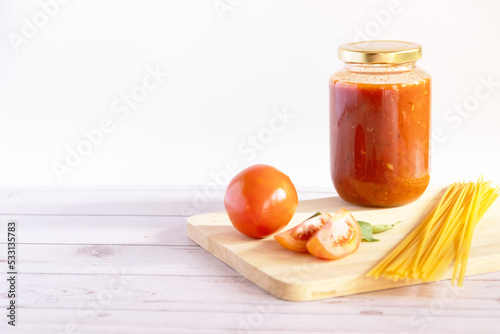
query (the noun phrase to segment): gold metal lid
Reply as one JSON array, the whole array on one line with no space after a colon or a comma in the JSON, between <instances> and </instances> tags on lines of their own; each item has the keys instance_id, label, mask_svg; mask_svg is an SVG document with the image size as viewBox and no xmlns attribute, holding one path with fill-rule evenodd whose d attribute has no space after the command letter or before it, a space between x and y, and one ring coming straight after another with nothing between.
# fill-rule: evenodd
<instances>
[{"instance_id":1,"label":"gold metal lid","mask_svg":"<svg viewBox=\"0 0 500 334\"><path fill-rule=\"evenodd\" d=\"M339 46L338 53L338 57L345 62L351 63L384 64L402 63L411 61L415 61L422 58L422 48L420 44L402 41L380 40L382 41L371 41L350 43Z\"/></svg>"}]
</instances>

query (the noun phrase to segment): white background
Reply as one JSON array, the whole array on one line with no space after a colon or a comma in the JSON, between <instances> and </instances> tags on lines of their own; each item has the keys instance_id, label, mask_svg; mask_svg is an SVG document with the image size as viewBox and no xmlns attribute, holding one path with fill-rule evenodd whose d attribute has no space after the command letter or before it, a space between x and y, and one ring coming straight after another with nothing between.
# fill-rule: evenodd
<instances>
[{"instance_id":1,"label":"white background","mask_svg":"<svg viewBox=\"0 0 500 334\"><path fill-rule=\"evenodd\" d=\"M72 0L51 9L53 14L45 23L40 1L4 1L0 1L0 186L47 185L205 185L211 180L210 173L221 173L232 160L241 168L257 163L271 164L288 174L298 187L330 187L328 128L328 77L343 64L337 58L337 45L353 41L362 30L373 39L398 39L419 42L424 46L424 57L418 64L433 75L433 128L441 133L433 155L433 182L453 181L481 176L500 182L499 158L500 84L500 33L499 6L497 1L400 1L396 7L389 1L267 1L263 0L133 1ZM68 146L74 148L85 138L81 131L96 128L105 117L111 119L116 127L79 164L59 180L53 170L54 161L64 163ZM112 103L141 83L149 67L168 72L169 76L123 119L113 112ZM270 124L274 108L294 114L294 119L253 157L237 150L249 137L257 135ZM498 82L487 98L474 98L476 88L487 93L479 77ZM451 113L444 119L447 110L464 103L470 103L467 117ZM23 35L28 21L39 25L31 36ZM213 6L222 3L229 7L222 13ZM14 36L25 38L21 44L12 43Z\"/></svg>"}]
</instances>

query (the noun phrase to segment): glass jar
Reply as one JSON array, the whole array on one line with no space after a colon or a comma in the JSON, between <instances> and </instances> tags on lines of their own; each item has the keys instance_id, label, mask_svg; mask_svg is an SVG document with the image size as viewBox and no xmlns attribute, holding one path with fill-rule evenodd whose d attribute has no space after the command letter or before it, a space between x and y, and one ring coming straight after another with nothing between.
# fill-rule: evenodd
<instances>
[{"instance_id":1,"label":"glass jar","mask_svg":"<svg viewBox=\"0 0 500 334\"><path fill-rule=\"evenodd\" d=\"M397 206L411 202L419 198L427 187L430 179L429 158L430 136L431 76L416 66L416 60L421 59L421 48L419 44L397 41L369 41L343 45L339 47L339 58L345 62L345 67L332 75L329 82L330 96L330 131L331 177L339 196L349 202L366 206Z\"/></svg>"}]
</instances>

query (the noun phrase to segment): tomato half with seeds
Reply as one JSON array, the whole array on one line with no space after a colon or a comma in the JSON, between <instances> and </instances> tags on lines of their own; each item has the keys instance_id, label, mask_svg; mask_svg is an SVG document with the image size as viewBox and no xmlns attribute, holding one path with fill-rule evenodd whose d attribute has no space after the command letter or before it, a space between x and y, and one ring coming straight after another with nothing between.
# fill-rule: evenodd
<instances>
[{"instance_id":1,"label":"tomato half with seeds","mask_svg":"<svg viewBox=\"0 0 500 334\"><path fill-rule=\"evenodd\" d=\"M356 220L348 210L344 209L340 209L329 219L327 223L310 238L306 245L308 251L313 255L321 259L334 260L342 258L355 252L358 248L361 242L361 230Z\"/></svg>"},{"instance_id":2,"label":"tomato half with seeds","mask_svg":"<svg viewBox=\"0 0 500 334\"><path fill-rule=\"evenodd\" d=\"M275 240L283 247L290 250L298 252L308 252L306 245L309 239L320 229L325 225L332 216L327 213L322 213L318 212L295 227L286 231L281 232L275 235L274 236Z\"/></svg>"},{"instance_id":3,"label":"tomato half with seeds","mask_svg":"<svg viewBox=\"0 0 500 334\"><path fill-rule=\"evenodd\" d=\"M268 165L260 164L246 168L234 177L230 182L226 190L224 201L224 205L231 222L238 231L250 237L257 238L262 238L270 235L284 228L290 221L295 213L298 203L298 198L296 190L289 177L277 169Z\"/></svg>"}]
</instances>

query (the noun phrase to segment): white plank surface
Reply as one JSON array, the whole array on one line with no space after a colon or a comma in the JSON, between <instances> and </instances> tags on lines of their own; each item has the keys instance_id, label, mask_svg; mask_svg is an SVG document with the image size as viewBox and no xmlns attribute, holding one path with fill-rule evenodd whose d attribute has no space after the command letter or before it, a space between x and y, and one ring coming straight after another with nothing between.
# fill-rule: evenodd
<instances>
[{"instance_id":1,"label":"white plank surface","mask_svg":"<svg viewBox=\"0 0 500 334\"><path fill-rule=\"evenodd\" d=\"M181 188L175 187L146 189L142 187L131 188L114 187L116 188L90 190L86 188L44 188L40 189L22 188L13 188L0 190L0 200L2 204L1 214L12 215L18 214L27 215L72 215L151 216L188 216L200 213L224 210L223 200L224 191L205 192L196 187L192 188ZM330 196L336 193L329 188L325 189L317 188L306 188L303 192L299 192L299 200Z\"/></svg>"},{"instance_id":2,"label":"white plank surface","mask_svg":"<svg viewBox=\"0 0 500 334\"><path fill-rule=\"evenodd\" d=\"M19 221L20 241L24 244L101 244L105 238L106 244L147 245L196 245L186 236L186 218L181 216L111 216L59 215L55 216L51 215L0 215L0 227L4 232L7 219L13 219ZM0 232L0 243L6 243L6 234ZM40 233L43 228L45 233Z\"/></svg>"},{"instance_id":3,"label":"white plank surface","mask_svg":"<svg viewBox=\"0 0 500 334\"><path fill-rule=\"evenodd\" d=\"M8 189L0 193L0 265L6 267L6 223L8 219L17 219L19 229L18 325L14 330L3 320L0 324L0 333L264 333L278 332L289 333L496 333L500 325L500 273L469 277L461 289L449 287L449 282L434 283L306 303L286 302L273 298L187 239L185 218L177 208L184 203L189 206L191 190L140 189L132 190L118 189L76 189L70 190L48 189ZM314 190L301 192L301 199L331 196L329 191ZM209 206L192 208L201 212L221 209L220 194ZM0 286L0 300L2 307L7 303L6 286L3 282Z\"/></svg>"}]
</instances>

